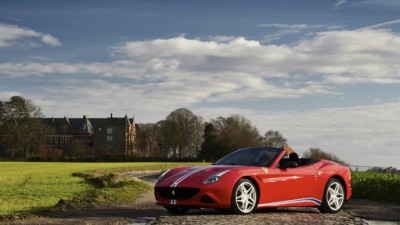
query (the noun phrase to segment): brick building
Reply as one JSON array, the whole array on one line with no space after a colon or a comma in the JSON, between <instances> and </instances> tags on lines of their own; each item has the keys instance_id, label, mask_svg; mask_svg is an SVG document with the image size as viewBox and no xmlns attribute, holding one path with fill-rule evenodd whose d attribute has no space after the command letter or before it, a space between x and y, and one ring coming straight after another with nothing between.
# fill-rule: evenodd
<instances>
[{"instance_id":1,"label":"brick building","mask_svg":"<svg viewBox=\"0 0 400 225\"><path fill-rule=\"evenodd\" d=\"M44 118L43 121L48 128L49 134L45 141L45 147L47 151L60 150L64 156L68 155L78 147L83 148L91 155L108 154L133 154L136 149L136 124L133 116L130 120L126 114L125 117L114 117L111 113L110 117L104 118L88 118L87 116L83 116L83 118Z\"/></svg>"}]
</instances>

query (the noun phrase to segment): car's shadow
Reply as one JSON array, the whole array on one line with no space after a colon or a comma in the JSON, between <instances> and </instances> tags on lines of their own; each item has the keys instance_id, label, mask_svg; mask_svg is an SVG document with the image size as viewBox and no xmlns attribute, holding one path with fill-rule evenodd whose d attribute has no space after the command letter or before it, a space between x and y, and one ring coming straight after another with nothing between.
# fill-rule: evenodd
<instances>
[{"instance_id":1,"label":"car's shadow","mask_svg":"<svg viewBox=\"0 0 400 225\"><path fill-rule=\"evenodd\" d=\"M164 209L160 208L133 209L128 207L120 207L122 208L114 207L116 208L94 209L89 209L78 211L80 210L74 210L61 212L57 212L46 215L49 218L67 218L71 219L90 218L105 218L120 217L127 218L150 217L157 217L169 214Z\"/></svg>"},{"instance_id":2,"label":"car's shadow","mask_svg":"<svg viewBox=\"0 0 400 225\"><path fill-rule=\"evenodd\" d=\"M294 213L307 214L311 214L320 213L319 210L313 207L289 207L287 208L266 208L258 209L251 213L259 214L274 213ZM225 209L191 209L187 213L178 215L169 213L166 215L170 216L199 215L237 215Z\"/></svg>"}]
</instances>

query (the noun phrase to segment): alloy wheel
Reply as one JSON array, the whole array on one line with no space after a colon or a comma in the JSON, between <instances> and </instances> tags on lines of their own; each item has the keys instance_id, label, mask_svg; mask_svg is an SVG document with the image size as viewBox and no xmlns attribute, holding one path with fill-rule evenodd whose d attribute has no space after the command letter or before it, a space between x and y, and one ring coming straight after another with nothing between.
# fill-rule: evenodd
<instances>
[{"instance_id":1,"label":"alloy wheel","mask_svg":"<svg viewBox=\"0 0 400 225\"><path fill-rule=\"evenodd\" d=\"M235 198L237 207L242 213L250 213L255 207L257 200L257 192L254 186L251 182L244 182L240 184L236 190Z\"/></svg>"}]
</instances>

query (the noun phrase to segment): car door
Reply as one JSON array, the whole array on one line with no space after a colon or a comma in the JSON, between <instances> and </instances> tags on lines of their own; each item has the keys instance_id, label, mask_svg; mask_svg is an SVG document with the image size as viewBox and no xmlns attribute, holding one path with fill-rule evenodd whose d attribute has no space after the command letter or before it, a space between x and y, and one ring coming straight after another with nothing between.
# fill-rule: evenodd
<instances>
[{"instance_id":1,"label":"car door","mask_svg":"<svg viewBox=\"0 0 400 225\"><path fill-rule=\"evenodd\" d=\"M312 166L298 166L300 167L283 169L277 168L270 168L269 173L271 181L275 183L275 201L278 202L283 201L300 199L313 197L317 186L318 178L318 174L316 168Z\"/></svg>"}]
</instances>

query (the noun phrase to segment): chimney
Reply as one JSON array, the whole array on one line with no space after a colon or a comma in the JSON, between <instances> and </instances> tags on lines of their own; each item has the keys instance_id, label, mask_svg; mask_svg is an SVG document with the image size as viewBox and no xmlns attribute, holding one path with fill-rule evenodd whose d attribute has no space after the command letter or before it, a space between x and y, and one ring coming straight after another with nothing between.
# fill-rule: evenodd
<instances>
[{"instance_id":1,"label":"chimney","mask_svg":"<svg viewBox=\"0 0 400 225\"><path fill-rule=\"evenodd\" d=\"M113 118L113 114L111 112L110 117L111 118Z\"/></svg>"}]
</instances>

